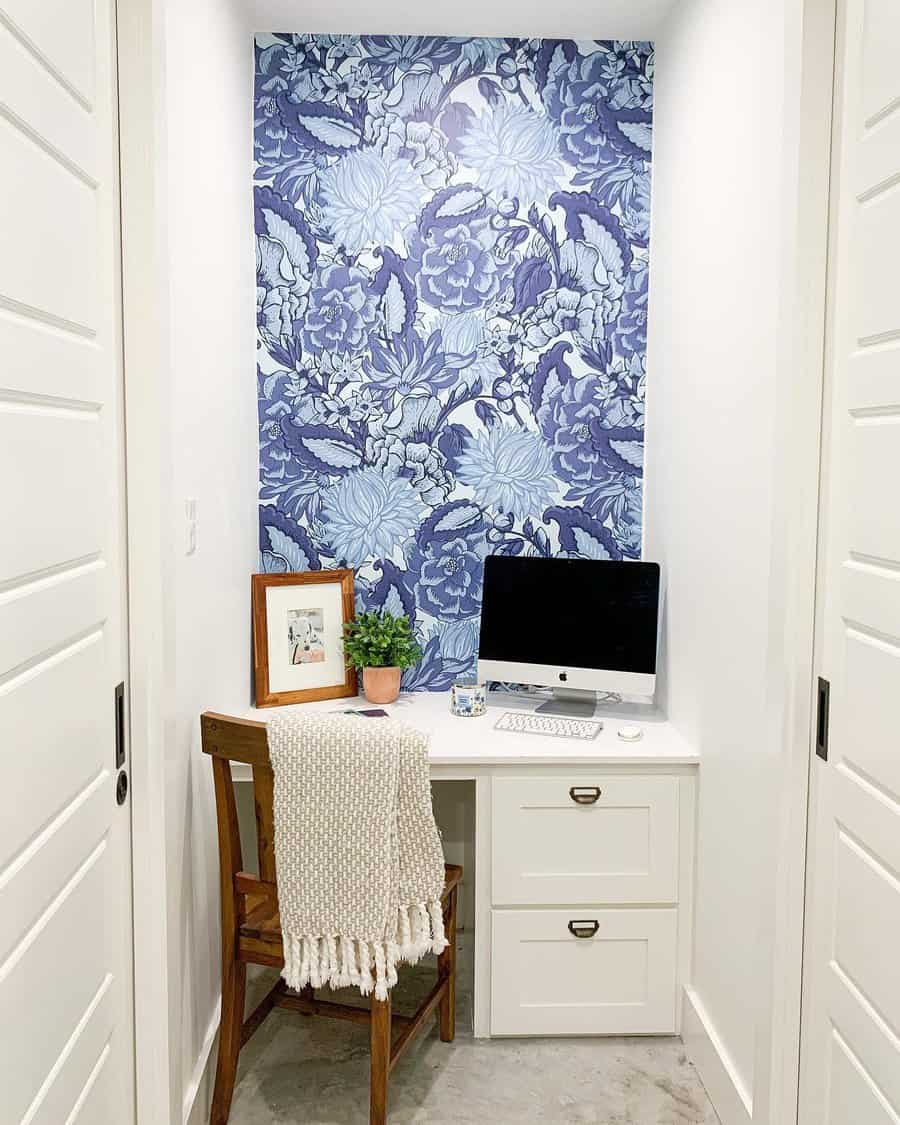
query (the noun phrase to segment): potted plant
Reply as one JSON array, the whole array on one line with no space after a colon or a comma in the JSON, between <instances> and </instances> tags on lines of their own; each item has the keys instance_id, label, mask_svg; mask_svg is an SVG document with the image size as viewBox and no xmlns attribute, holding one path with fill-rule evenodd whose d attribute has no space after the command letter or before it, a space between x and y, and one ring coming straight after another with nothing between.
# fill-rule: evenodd
<instances>
[{"instance_id":1,"label":"potted plant","mask_svg":"<svg viewBox=\"0 0 900 1125\"><path fill-rule=\"evenodd\" d=\"M344 650L346 662L362 672L364 695L369 702L382 704L394 702L399 694L402 670L415 664L421 659L422 652L413 635L409 618L405 615L397 617L385 610L360 614L355 620L344 624Z\"/></svg>"}]
</instances>

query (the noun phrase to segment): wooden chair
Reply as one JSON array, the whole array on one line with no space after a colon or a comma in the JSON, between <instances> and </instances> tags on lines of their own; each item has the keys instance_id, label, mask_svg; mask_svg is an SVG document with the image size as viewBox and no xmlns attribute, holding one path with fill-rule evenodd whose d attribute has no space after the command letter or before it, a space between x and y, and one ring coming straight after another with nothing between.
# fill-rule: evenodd
<instances>
[{"instance_id":1,"label":"wooden chair","mask_svg":"<svg viewBox=\"0 0 900 1125\"><path fill-rule=\"evenodd\" d=\"M321 1000L309 986L300 993L289 990L281 978L245 1020L244 1014L247 963L282 968L284 963L275 869L273 797L273 774L269 757L265 724L207 712L201 716L202 750L212 757L216 799L220 863L222 949L222 1000L218 1057L210 1125L225 1125L229 1117L239 1053L274 1007L286 1008L308 1015L318 1015L370 1024L370 1125L386 1125L388 1076L412 1040L436 1009L440 1039L450 1043L455 1035L456 934L457 892L463 868L447 864L442 899L445 929L449 944L438 960L438 980L412 1017L391 1012L391 1001L372 1000L370 1009ZM231 762L245 763L252 768L257 835L259 877L243 871Z\"/></svg>"}]
</instances>

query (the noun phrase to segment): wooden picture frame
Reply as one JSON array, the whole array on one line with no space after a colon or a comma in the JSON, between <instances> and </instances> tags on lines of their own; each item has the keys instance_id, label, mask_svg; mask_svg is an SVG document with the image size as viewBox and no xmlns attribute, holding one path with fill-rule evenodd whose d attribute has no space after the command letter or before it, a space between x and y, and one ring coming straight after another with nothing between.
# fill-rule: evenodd
<instances>
[{"instance_id":1,"label":"wooden picture frame","mask_svg":"<svg viewBox=\"0 0 900 1125\"><path fill-rule=\"evenodd\" d=\"M357 680L355 669L346 665L343 653L343 625L354 618L354 576L351 568L290 573L254 574L251 578L255 705L260 708L356 696Z\"/></svg>"}]
</instances>

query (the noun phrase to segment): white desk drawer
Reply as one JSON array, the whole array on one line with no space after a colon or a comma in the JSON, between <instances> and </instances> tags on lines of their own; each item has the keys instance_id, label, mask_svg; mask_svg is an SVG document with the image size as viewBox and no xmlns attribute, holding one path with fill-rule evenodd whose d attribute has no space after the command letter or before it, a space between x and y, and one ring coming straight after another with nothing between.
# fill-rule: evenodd
<instances>
[{"instance_id":1,"label":"white desk drawer","mask_svg":"<svg viewBox=\"0 0 900 1125\"><path fill-rule=\"evenodd\" d=\"M674 1033L676 1025L676 973L677 911L673 909L606 909L581 906L564 910L493 910L492 915L492 984L491 1035L546 1035ZM597 928L594 937L576 937L569 931L569 923L581 921L581 933Z\"/></svg>"},{"instance_id":2,"label":"white desk drawer","mask_svg":"<svg viewBox=\"0 0 900 1125\"><path fill-rule=\"evenodd\" d=\"M678 779L670 776L612 776L571 774L549 777L495 777L492 786L492 896L494 905L547 905L585 903L629 904L634 903L667 904L677 902L678 842ZM596 796L592 803L578 803L575 797L589 801Z\"/></svg>"}]
</instances>

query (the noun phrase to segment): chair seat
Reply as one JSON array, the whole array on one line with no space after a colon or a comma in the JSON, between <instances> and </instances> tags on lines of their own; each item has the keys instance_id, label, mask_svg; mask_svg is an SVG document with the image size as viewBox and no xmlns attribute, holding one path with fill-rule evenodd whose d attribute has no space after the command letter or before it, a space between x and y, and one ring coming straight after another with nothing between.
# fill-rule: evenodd
<instances>
[{"instance_id":1,"label":"chair seat","mask_svg":"<svg viewBox=\"0 0 900 1125\"><path fill-rule=\"evenodd\" d=\"M239 928L239 948L245 959L253 961L259 958L259 963L271 965L277 961L279 968L283 963L283 950L280 912L269 897L262 895L254 895L250 892L245 895L244 918ZM440 899L446 904L451 893L461 880L463 869L457 865L446 864L444 888Z\"/></svg>"}]
</instances>

